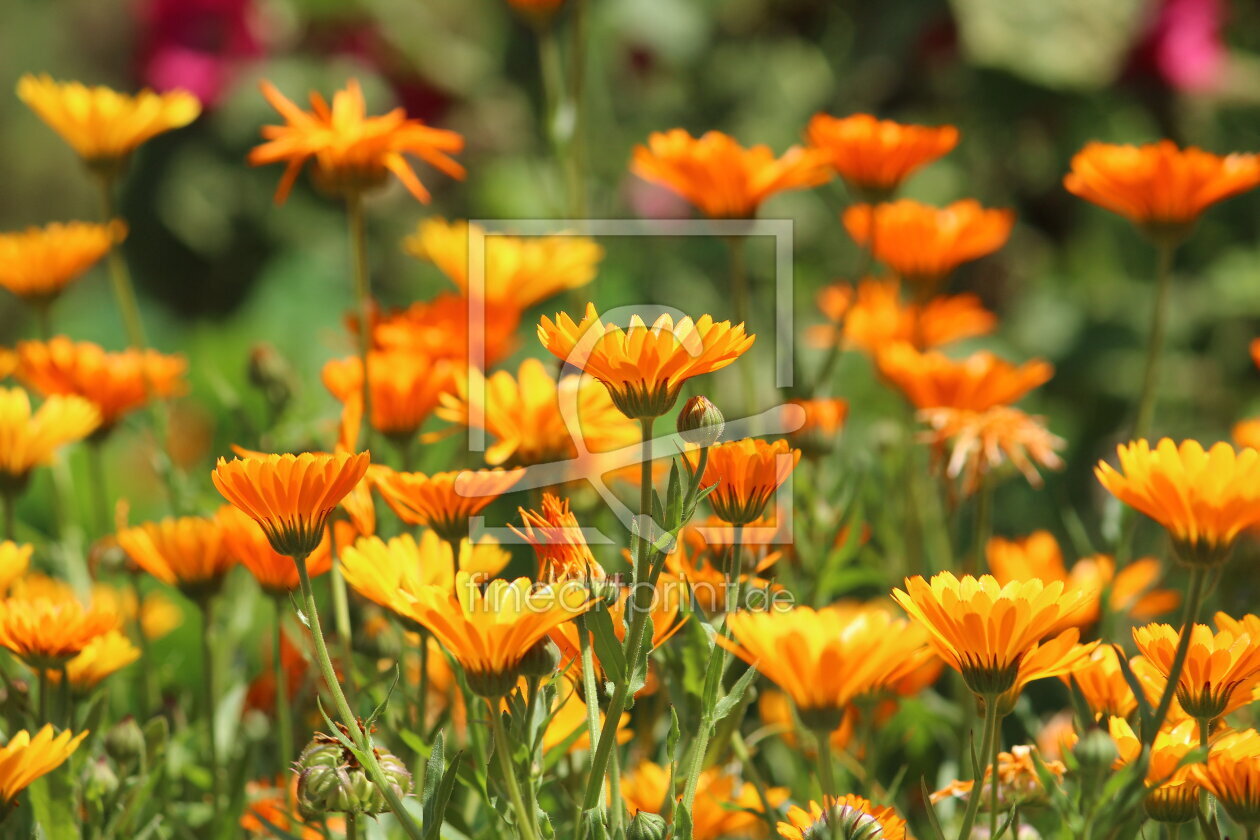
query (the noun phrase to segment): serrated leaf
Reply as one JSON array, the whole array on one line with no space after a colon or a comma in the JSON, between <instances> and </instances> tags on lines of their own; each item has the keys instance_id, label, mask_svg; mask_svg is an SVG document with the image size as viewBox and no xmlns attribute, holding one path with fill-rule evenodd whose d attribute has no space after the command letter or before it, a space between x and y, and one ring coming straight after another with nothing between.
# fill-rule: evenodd
<instances>
[{"instance_id":1,"label":"serrated leaf","mask_svg":"<svg viewBox=\"0 0 1260 840\"><path fill-rule=\"evenodd\" d=\"M586 613L587 623L591 631L594 652L609 679L614 682L619 682L625 679L626 671L626 662L621 640L617 636L613 627L610 613L605 609L600 608Z\"/></svg>"},{"instance_id":2,"label":"serrated leaf","mask_svg":"<svg viewBox=\"0 0 1260 840\"><path fill-rule=\"evenodd\" d=\"M744 694L758 675L756 668L750 666L734 685L728 694L716 703L712 718L715 723L724 719L740 705Z\"/></svg>"}]
</instances>

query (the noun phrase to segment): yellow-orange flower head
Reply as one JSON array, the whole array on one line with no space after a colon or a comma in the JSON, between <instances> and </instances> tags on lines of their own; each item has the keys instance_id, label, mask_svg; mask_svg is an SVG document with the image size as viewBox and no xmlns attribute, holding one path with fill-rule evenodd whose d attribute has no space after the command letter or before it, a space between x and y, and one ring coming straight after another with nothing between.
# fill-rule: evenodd
<instances>
[{"instance_id":1,"label":"yellow-orange flower head","mask_svg":"<svg viewBox=\"0 0 1260 840\"><path fill-rule=\"evenodd\" d=\"M701 479L702 488L717 486L706 498L718 518L733 525L748 525L762 517L769 502L800 460L801 451L790 447L786 439L769 443L759 438L746 438L709 447L707 467ZM689 452L687 456L694 469L698 468L699 453Z\"/></svg>"},{"instance_id":2,"label":"yellow-orange flower head","mask_svg":"<svg viewBox=\"0 0 1260 840\"><path fill-rule=\"evenodd\" d=\"M36 467L50 463L57 449L68 443L83 439L98 427L101 415L89 401L76 396L51 396L33 413L28 394L22 388L0 389L0 493L15 494L25 488L30 472Z\"/></svg>"},{"instance_id":3,"label":"yellow-orange flower head","mask_svg":"<svg viewBox=\"0 0 1260 840\"><path fill-rule=\"evenodd\" d=\"M843 797L826 799L826 809L811 799L807 809L794 805L787 811L787 821L777 823L778 837L790 840L828 840L833 837L842 840L906 840L906 820L898 816L892 807L875 805L861 796L846 793Z\"/></svg>"},{"instance_id":4,"label":"yellow-orange flower head","mask_svg":"<svg viewBox=\"0 0 1260 840\"><path fill-rule=\"evenodd\" d=\"M215 515L215 521L221 531L225 549L231 557L242 565L251 573L265 593L274 598L282 599L300 587L300 578L296 565L291 557L278 553L253 518L232 505L222 505ZM307 559L308 574L313 578L329 571L333 562L328 531L317 548Z\"/></svg>"},{"instance_id":5,"label":"yellow-orange flower head","mask_svg":"<svg viewBox=\"0 0 1260 840\"><path fill-rule=\"evenodd\" d=\"M283 203L306 161L314 161L315 184L335 196L346 197L383 185L390 173L399 179L416 199L427 204L431 196L417 177L405 155L412 154L453 178L463 178L464 168L449 155L463 150L463 138L455 132L431 127L416 119L409 119L401 106L381 116L368 117L362 91L357 79L349 79L346 88L335 93L331 105L317 92L310 93L312 111L303 111L266 80L260 83L263 95L285 120L285 125L263 127L262 134L266 141L249 152L249 161L253 166L284 162L288 165L276 192L276 203Z\"/></svg>"},{"instance_id":6,"label":"yellow-orange flower head","mask_svg":"<svg viewBox=\"0 0 1260 840\"><path fill-rule=\"evenodd\" d=\"M1223 157L1192 147L1181 149L1168 139L1142 146L1089 143L1072 158L1070 172L1063 178L1066 189L1075 195L1125 217L1151 236L1176 242L1185 236L1203 211L1211 205L1260 185L1260 155L1235 153Z\"/></svg>"},{"instance_id":7,"label":"yellow-orange flower head","mask_svg":"<svg viewBox=\"0 0 1260 840\"><path fill-rule=\"evenodd\" d=\"M1147 795L1144 804L1148 816L1159 822L1179 823L1194 819L1198 812L1199 787L1192 777L1193 765L1184 764L1185 757L1199 746L1199 734L1196 722L1188 719L1163 729L1157 733L1150 748L1146 776ZM1128 765L1138 761L1143 752L1143 744L1127 721L1113 716L1108 723L1109 732L1118 750L1117 767Z\"/></svg>"},{"instance_id":8,"label":"yellow-orange flower head","mask_svg":"<svg viewBox=\"0 0 1260 840\"><path fill-rule=\"evenodd\" d=\"M647 145L635 147L631 169L641 178L664 186L680 195L708 216L715 218L747 219L755 216L762 202L780 191L808 188L824 183L831 177L827 153L793 146L778 159L769 147L762 145L745 148L727 134L711 130L697 139L683 129L651 133Z\"/></svg>"},{"instance_id":9,"label":"yellow-orange flower head","mask_svg":"<svg viewBox=\"0 0 1260 840\"><path fill-rule=\"evenodd\" d=\"M103 86L89 87L77 82L58 83L46 75L28 75L20 79L17 86L17 96L70 145L89 166L100 169L107 174L114 174L132 151L156 135L188 125L200 115L201 107L197 98L187 91L177 90L161 93L146 89L135 95L124 94Z\"/></svg>"},{"instance_id":10,"label":"yellow-orange flower head","mask_svg":"<svg viewBox=\"0 0 1260 840\"><path fill-rule=\"evenodd\" d=\"M34 669L41 670L58 668L77 655L95 639L117 628L119 619L117 615L97 607L86 608L71 595L12 596L0 602L0 646L8 650Z\"/></svg>"},{"instance_id":11,"label":"yellow-orange flower head","mask_svg":"<svg viewBox=\"0 0 1260 840\"><path fill-rule=\"evenodd\" d=\"M1015 219L1013 211L1001 209L986 209L973 199L961 200L940 209L908 199L902 199L889 204L851 206L842 213L842 223L859 246L870 247L873 239L875 257L897 275L924 291L932 291L960 265L988 255L1000 249L1009 238Z\"/></svg>"},{"instance_id":12,"label":"yellow-orange flower head","mask_svg":"<svg viewBox=\"0 0 1260 840\"><path fill-rule=\"evenodd\" d=\"M123 632L114 630L95 638L77 655L64 664L71 688L76 694L84 694L99 685L104 679L139 659L142 653ZM56 684L61 678L60 669L47 672L49 679Z\"/></svg>"},{"instance_id":13,"label":"yellow-orange flower head","mask_svg":"<svg viewBox=\"0 0 1260 840\"><path fill-rule=\"evenodd\" d=\"M40 227L29 227L25 231L0 234L0 285L15 295L37 305L44 305L56 298L68 285L87 271L125 237L126 227L120 220L105 224L97 224L81 222L55 223Z\"/></svg>"},{"instance_id":14,"label":"yellow-orange flower head","mask_svg":"<svg viewBox=\"0 0 1260 840\"><path fill-rule=\"evenodd\" d=\"M920 410L917 417L931 427L920 438L950 453L945 473L951 478L961 478L963 494L969 495L977 491L983 484L985 477L1008 462L1016 468L1032 486L1040 488L1043 482L1037 468L1060 469L1065 464L1056 451L1066 446L1066 441L1046 429L1044 417L1031 415L1011 406L997 405L980 412L946 407Z\"/></svg>"},{"instance_id":15,"label":"yellow-orange flower head","mask_svg":"<svg viewBox=\"0 0 1260 840\"><path fill-rule=\"evenodd\" d=\"M28 544L21 544L11 541L0 541L0 594L6 592L12 583L27 572L33 551L33 546Z\"/></svg>"},{"instance_id":16,"label":"yellow-orange flower head","mask_svg":"<svg viewBox=\"0 0 1260 840\"><path fill-rule=\"evenodd\" d=\"M960 361L955 361L936 351L920 352L907 343L890 345L877 355L879 372L899 389L914 406L920 409L950 408L979 412L1018 401L1028 392L1049 380L1053 374L1053 366L1042 360L1035 360L1016 366L986 351L977 352Z\"/></svg>"},{"instance_id":17,"label":"yellow-orange flower head","mask_svg":"<svg viewBox=\"0 0 1260 840\"><path fill-rule=\"evenodd\" d=\"M1248 616L1240 623L1220 613L1218 623L1223 628L1215 634L1208 625L1195 624L1191 631L1189 647L1176 687L1176 698L1187 714L1197 720L1212 721L1251 701L1252 690L1260 683L1260 617ZM1179 631L1167 624L1150 624L1133 630L1134 640L1139 650L1166 680L1170 676L1180 637Z\"/></svg>"},{"instance_id":18,"label":"yellow-orange flower head","mask_svg":"<svg viewBox=\"0 0 1260 840\"><path fill-rule=\"evenodd\" d=\"M931 642L943 659L960 672L971 691L984 698L996 697L1033 678L1056 675L1059 671L1042 665L1074 665L1080 657L1064 660L1059 655L1074 652L1073 646L1080 633L1072 628L1045 643L1040 642L1052 629L1084 606L1084 593L1064 590L1063 582L1044 583L1038 579L1014 581L1003 586L991 575L957 578L947 571L933 576L930 582L919 576L905 579L906 590L893 589L893 597L911 616L929 631Z\"/></svg>"},{"instance_id":19,"label":"yellow-orange flower head","mask_svg":"<svg viewBox=\"0 0 1260 840\"><path fill-rule=\"evenodd\" d=\"M699 778L692 812L693 840L721 840L756 836L762 824L764 806L753 784L741 780L717 767L703 770ZM630 810L657 814L674 792L670 788L671 773L669 769L648 761L641 761L621 778L621 795ZM771 787L764 791L771 806L776 808L787 800L789 792L786 788Z\"/></svg>"},{"instance_id":20,"label":"yellow-orange flower head","mask_svg":"<svg viewBox=\"0 0 1260 840\"><path fill-rule=\"evenodd\" d=\"M277 552L293 558L305 557L316 551L324 537L325 525L330 514L361 480L367 471L371 459L368 452L356 454L343 452L335 454L313 453L270 455L263 458L221 459L212 474L212 482L225 499L257 522Z\"/></svg>"},{"instance_id":21,"label":"yellow-orange flower head","mask_svg":"<svg viewBox=\"0 0 1260 840\"><path fill-rule=\"evenodd\" d=\"M178 588L194 600L200 600L217 593L227 572L236 564L237 559L228 549L220 526L213 518L189 516L169 518L121 530L117 535L118 544L136 564L162 582Z\"/></svg>"},{"instance_id":22,"label":"yellow-orange flower head","mask_svg":"<svg viewBox=\"0 0 1260 840\"><path fill-rule=\"evenodd\" d=\"M370 421L373 428L392 438L409 442L437 406L442 395L454 386L455 367L449 360L428 358L419 354L403 351L371 351L368 362L372 412ZM326 362L322 372L323 382L336 399L343 403L362 398L362 362L358 356Z\"/></svg>"},{"instance_id":23,"label":"yellow-orange flower head","mask_svg":"<svg viewBox=\"0 0 1260 840\"><path fill-rule=\"evenodd\" d=\"M708 314L695 321L686 316L676 323L669 314L662 315L650 326L635 314L627 328L604 324L592 303L587 305L585 316L576 324L567 313L558 313L554 321L544 315L538 327L538 334L543 346L566 363L579 368L605 384L617 409L631 419L651 419L667 413L674 405L684 382L690 378L722 369L733 362L751 347L756 336L746 335L743 323L733 327L729 322L715 322Z\"/></svg>"},{"instance_id":24,"label":"yellow-orange flower head","mask_svg":"<svg viewBox=\"0 0 1260 840\"><path fill-rule=\"evenodd\" d=\"M448 542L457 542L468 537L469 520L510 489L524 474L524 470L491 469L436 473L430 476L420 473L393 472L383 473L377 480L377 486L385 500L401 519L409 524L429 526Z\"/></svg>"},{"instance_id":25,"label":"yellow-orange flower head","mask_svg":"<svg viewBox=\"0 0 1260 840\"><path fill-rule=\"evenodd\" d=\"M67 730L57 734L51 724L45 726L32 737L26 729L14 733L0 750L0 802L11 806L19 794L34 781L59 767L78 747L89 731L73 735Z\"/></svg>"},{"instance_id":26,"label":"yellow-orange flower head","mask_svg":"<svg viewBox=\"0 0 1260 840\"><path fill-rule=\"evenodd\" d=\"M1254 728L1228 734L1213 744L1206 763L1190 767L1190 773L1192 780L1218 799L1232 819L1253 832L1260 823L1260 734Z\"/></svg>"},{"instance_id":27,"label":"yellow-orange flower head","mask_svg":"<svg viewBox=\"0 0 1260 840\"><path fill-rule=\"evenodd\" d=\"M1215 565L1224 561L1238 534L1260 522L1260 453L1252 449L1234 450L1228 443L1217 443L1207 450L1195 440L1187 440L1178 445L1165 437L1153 448L1145 439L1118 446L1119 470L1102 461L1094 469L1099 482L1116 498L1158 522L1169 532L1181 560L1188 565Z\"/></svg>"},{"instance_id":28,"label":"yellow-orange flower head","mask_svg":"<svg viewBox=\"0 0 1260 840\"><path fill-rule=\"evenodd\" d=\"M520 529L510 526L533 547L539 563L538 580L549 583L569 581L604 580L605 572L593 556L576 516L572 513L568 499L562 499L547 490L543 495L539 511L518 508L524 526Z\"/></svg>"},{"instance_id":29,"label":"yellow-orange flower head","mask_svg":"<svg viewBox=\"0 0 1260 840\"><path fill-rule=\"evenodd\" d=\"M129 349L121 352L108 352L92 342L74 342L62 335L45 342L21 342L16 346L19 358L18 377L45 395L75 395L83 397L97 407L101 416L101 433L107 432L126 414L146 404L151 399L168 397L184 392L187 363L183 357L165 355L152 350Z\"/></svg>"},{"instance_id":30,"label":"yellow-orange flower head","mask_svg":"<svg viewBox=\"0 0 1260 840\"><path fill-rule=\"evenodd\" d=\"M832 166L852 189L864 200L879 201L886 199L916 170L948 153L958 144L959 132L953 125L934 127L904 124L889 120L880 120L868 114L855 114L841 119L820 112L810 119L805 138L811 147L827 152Z\"/></svg>"}]
</instances>

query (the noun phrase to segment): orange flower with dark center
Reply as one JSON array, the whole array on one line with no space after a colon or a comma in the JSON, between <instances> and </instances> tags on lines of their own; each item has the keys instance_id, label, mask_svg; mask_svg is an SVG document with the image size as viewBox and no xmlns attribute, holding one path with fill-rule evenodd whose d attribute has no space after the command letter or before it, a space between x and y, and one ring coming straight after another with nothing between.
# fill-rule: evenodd
<instances>
[{"instance_id":1,"label":"orange flower with dark center","mask_svg":"<svg viewBox=\"0 0 1260 840\"><path fill-rule=\"evenodd\" d=\"M788 809L786 821L779 822L777 828L779 837L789 840L814 840L818 838L862 838L870 840L906 840L906 820L898 816L894 808L886 806L877 806L859 795L847 794L838 798L826 797L826 809L811 799L807 809L795 805Z\"/></svg>"},{"instance_id":2,"label":"orange flower with dark center","mask_svg":"<svg viewBox=\"0 0 1260 840\"><path fill-rule=\"evenodd\" d=\"M1260 453L1252 449L1235 450L1227 443L1217 443L1206 451L1197 441L1187 440L1178 445L1165 437L1152 449L1147 439L1118 446L1119 470L1102 461L1095 467L1095 474L1102 485L1122 502L1155 520L1169 532L1181 561L1191 565L1215 565L1224 561L1238 534L1260 523Z\"/></svg>"},{"instance_id":3,"label":"orange flower with dark center","mask_svg":"<svg viewBox=\"0 0 1260 840\"><path fill-rule=\"evenodd\" d=\"M316 551L323 539L328 516L355 487L367 472L370 459L368 452L356 454L343 452L331 455L319 453L268 455L262 458L240 458L230 461L220 458L212 476L213 483L225 499L255 520L277 552L293 558L304 558Z\"/></svg>"},{"instance_id":4,"label":"orange flower with dark center","mask_svg":"<svg viewBox=\"0 0 1260 840\"><path fill-rule=\"evenodd\" d=\"M879 201L887 198L916 170L948 153L957 145L960 132L952 125L934 127L904 124L889 120L880 120L868 114L855 114L841 119L819 112L810 121L806 130L806 140L811 147L827 152L831 164L849 186L865 200Z\"/></svg>"},{"instance_id":5,"label":"orange flower with dark center","mask_svg":"<svg viewBox=\"0 0 1260 840\"><path fill-rule=\"evenodd\" d=\"M707 467L701 479L701 489L717 486L706 498L718 518L733 525L749 525L763 515L770 500L801 459L801 451L791 448L785 439L770 443L753 437L709 447ZM693 470L698 468L699 452L691 451L686 454Z\"/></svg>"},{"instance_id":6,"label":"orange flower with dark center","mask_svg":"<svg viewBox=\"0 0 1260 840\"><path fill-rule=\"evenodd\" d=\"M631 168L635 175L674 191L709 216L715 218L747 219L755 216L762 202L780 191L810 188L825 182L831 177L826 153L794 146L777 159L768 146L761 145L745 148L725 133L710 131L697 139L681 128L665 132L653 132L646 146L636 146Z\"/></svg>"},{"instance_id":7,"label":"orange flower with dark center","mask_svg":"<svg viewBox=\"0 0 1260 840\"><path fill-rule=\"evenodd\" d=\"M1189 647L1176 689L1178 701L1187 714L1197 720L1214 721L1252 700L1252 692L1260 683L1260 617L1248 616L1241 622L1219 613L1217 623L1221 629L1215 634L1208 625L1196 624L1192 628ZM1170 675L1180 637L1179 631L1167 624L1150 624L1133 630L1134 641L1141 652L1166 680Z\"/></svg>"},{"instance_id":8,"label":"orange flower with dark center","mask_svg":"<svg viewBox=\"0 0 1260 840\"><path fill-rule=\"evenodd\" d=\"M25 488L31 472L35 467L51 463L56 451L65 444L83 439L98 427L101 415L89 401L76 396L51 396L33 413L27 392L20 388L0 389L0 494L13 495Z\"/></svg>"},{"instance_id":9,"label":"orange flower with dark center","mask_svg":"<svg viewBox=\"0 0 1260 840\"><path fill-rule=\"evenodd\" d=\"M518 508L524 528L509 527L533 547L539 563L538 580L549 583L557 583L571 580L579 582L604 580L606 574L591 552L576 516L571 511L569 502L548 491L543 494L539 511Z\"/></svg>"},{"instance_id":10,"label":"orange flower with dark center","mask_svg":"<svg viewBox=\"0 0 1260 840\"><path fill-rule=\"evenodd\" d=\"M899 276L926 292L930 292L960 265L979 259L1000 249L1009 238L1015 219L1014 211L1002 209L986 209L972 199L961 200L940 209L908 199L902 199L888 204L851 206L842 213L843 226L858 245L869 248L873 242L875 258Z\"/></svg>"},{"instance_id":11,"label":"orange flower with dark center","mask_svg":"<svg viewBox=\"0 0 1260 840\"><path fill-rule=\"evenodd\" d=\"M126 236L126 226L120 220L105 224L97 224L81 222L55 223L42 227L29 227L25 231L0 234L0 286L30 302L42 305L54 299L71 283L87 271Z\"/></svg>"},{"instance_id":12,"label":"orange flower with dark center","mask_svg":"<svg viewBox=\"0 0 1260 840\"><path fill-rule=\"evenodd\" d=\"M967 409L945 408L922 409L917 417L932 428L919 438L950 452L945 474L952 478L962 478L962 493L969 496L981 488L986 477L1008 462L1014 466L1033 487L1040 488L1043 483L1037 468L1060 470L1065 464L1056 451L1066 447L1066 441L1051 433L1045 426L1045 418L1028 414L1016 408L999 405L980 412Z\"/></svg>"},{"instance_id":13,"label":"orange flower with dark center","mask_svg":"<svg viewBox=\"0 0 1260 840\"><path fill-rule=\"evenodd\" d=\"M299 573L293 559L276 551L267 537L251 517L232 505L224 505L215 513L215 521L221 531L227 552L253 575L265 593L274 598L283 599L300 587ZM327 529L317 549L307 559L308 574L313 578L328 572L333 564Z\"/></svg>"},{"instance_id":14,"label":"orange flower with dark center","mask_svg":"<svg viewBox=\"0 0 1260 840\"><path fill-rule=\"evenodd\" d=\"M463 297L483 300L488 304L524 310L552 296L587 285L594 279L605 250L589 237L558 233L544 236L515 236L487 232L483 227L465 222L448 222L440 218L430 218L421 222L415 234L404 240L405 250L417 258L431 262L458 287ZM475 242L481 269L479 277L470 277L470 240Z\"/></svg>"},{"instance_id":15,"label":"orange flower with dark center","mask_svg":"<svg viewBox=\"0 0 1260 840\"><path fill-rule=\"evenodd\" d=\"M310 93L311 111L303 111L265 80L260 85L264 96L286 121L284 126L264 126L261 133L267 141L251 150L248 160L253 166L282 162L288 165L276 192L276 203L283 203L306 161L314 161L313 178L319 187L336 196L350 196L383 185L391 172L419 202L428 203L431 195L417 177L406 155L413 155L453 178L463 179L465 169L449 155L461 151L465 142L458 133L429 126L417 119L408 118L400 106L381 116L369 117L359 81L350 78L345 89L334 93L331 105L317 92Z\"/></svg>"},{"instance_id":16,"label":"orange flower with dark center","mask_svg":"<svg viewBox=\"0 0 1260 840\"><path fill-rule=\"evenodd\" d=\"M8 650L35 670L57 669L82 652L93 640L117 629L120 617L98 607L85 607L73 596L65 595L57 597L30 596L10 597L0 602L0 646Z\"/></svg>"},{"instance_id":17,"label":"orange flower with dark center","mask_svg":"<svg viewBox=\"0 0 1260 840\"><path fill-rule=\"evenodd\" d=\"M27 730L20 730L12 734L5 745L0 748L0 803L11 807L19 794L34 781L59 767L77 748L87 735L87 730L75 736L68 729L56 734L53 725L47 724L32 737Z\"/></svg>"},{"instance_id":18,"label":"orange flower with dark center","mask_svg":"<svg viewBox=\"0 0 1260 840\"><path fill-rule=\"evenodd\" d=\"M755 836L762 823L763 804L753 784L740 780L716 766L701 772L692 809L693 840L719 840ZM654 814L660 813L667 801L675 793L670 788L671 770L649 761L642 761L622 776L620 793L631 812L641 811ZM765 791L771 807L777 807L788 799L789 791L785 788L770 787Z\"/></svg>"},{"instance_id":19,"label":"orange flower with dark center","mask_svg":"<svg viewBox=\"0 0 1260 840\"><path fill-rule=\"evenodd\" d=\"M1215 203L1260 186L1260 155L1235 153L1222 157L1191 146L1181 150L1171 140L1140 146L1090 142L1073 157L1070 172L1063 179L1068 192L1127 218L1141 229L1158 238L1169 237L1174 242L1185 236L1203 211Z\"/></svg>"},{"instance_id":20,"label":"orange flower with dark center","mask_svg":"<svg viewBox=\"0 0 1260 840\"><path fill-rule=\"evenodd\" d=\"M996 327L997 319L974 294L936 295L923 302L906 303L902 300L899 279L865 279L855 287L843 283L829 285L819 292L817 299L820 310L831 323L809 327L806 334L809 342L816 347L829 347L836 344L874 354L893 344L905 342L921 350L935 348L967 338L989 334Z\"/></svg>"},{"instance_id":21,"label":"orange flower with dark center","mask_svg":"<svg viewBox=\"0 0 1260 840\"><path fill-rule=\"evenodd\" d=\"M903 342L885 348L876 356L879 372L901 391L914 406L920 409L948 408L978 412L1016 402L1028 392L1049 380L1053 374L1053 366L1042 360L1035 360L1016 366L986 351L977 352L958 362L936 351L921 352Z\"/></svg>"},{"instance_id":22,"label":"orange flower with dark center","mask_svg":"<svg viewBox=\"0 0 1260 840\"><path fill-rule=\"evenodd\" d=\"M445 540L456 543L469 536L469 520L510 489L524 474L524 470L491 469L436 473L428 476L422 473L392 472L382 474L377 480L377 486L385 500L405 523L430 527Z\"/></svg>"},{"instance_id":23,"label":"orange flower with dark center","mask_svg":"<svg viewBox=\"0 0 1260 840\"><path fill-rule=\"evenodd\" d=\"M19 359L18 377L45 395L78 395L95 405L101 413L101 433L107 433L125 415L154 399L178 395L185 390L186 361L183 357L165 355L152 350L129 349L121 352L108 352L92 342L74 342L62 335L46 342L22 341L16 346Z\"/></svg>"},{"instance_id":24,"label":"orange flower with dark center","mask_svg":"<svg viewBox=\"0 0 1260 840\"><path fill-rule=\"evenodd\" d=\"M455 367L449 360L428 358L414 353L373 351L369 354L368 365L371 396L371 426L388 436L409 442L437 406L442 395L454 386ZM343 403L362 397L362 362L358 356L331 361L325 364L322 374L323 382L336 399Z\"/></svg>"},{"instance_id":25,"label":"orange flower with dark center","mask_svg":"<svg viewBox=\"0 0 1260 840\"><path fill-rule=\"evenodd\" d=\"M566 363L582 370L604 383L618 409L631 419L649 419L661 416L673 407L684 382L690 378L722 369L733 362L751 347L756 336L746 335L743 323L733 327L730 322L716 322L707 314L695 321L688 316L675 323L670 315L662 315L650 326L635 314L627 328L604 324L593 304L588 303L585 316L576 324L567 313L558 313L554 322L544 315L538 327L539 338L547 349Z\"/></svg>"},{"instance_id":26,"label":"orange flower with dark center","mask_svg":"<svg viewBox=\"0 0 1260 840\"><path fill-rule=\"evenodd\" d=\"M197 98L183 89L160 93L146 89L135 95L124 94L102 86L89 87L77 82L58 83L46 75L28 75L20 79L17 86L17 96L71 146L88 165L113 173L129 154L152 137L188 125L200 115L201 107Z\"/></svg>"},{"instance_id":27,"label":"orange flower with dark center","mask_svg":"<svg viewBox=\"0 0 1260 840\"><path fill-rule=\"evenodd\" d=\"M237 558L228 550L221 527L213 518L190 516L166 519L120 530L117 535L118 543L131 559L145 571L162 582L178 588L193 600L200 601L216 593L221 586L225 575L237 562Z\"/></svg>"}]
</instances>

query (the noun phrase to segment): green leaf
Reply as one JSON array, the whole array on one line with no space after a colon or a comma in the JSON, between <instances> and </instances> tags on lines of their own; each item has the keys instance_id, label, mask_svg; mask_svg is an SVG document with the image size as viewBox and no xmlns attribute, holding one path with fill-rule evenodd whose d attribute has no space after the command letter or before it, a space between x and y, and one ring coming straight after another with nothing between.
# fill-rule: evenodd
<instances>
[{"instance_id":1,"label":"green leaf","mask_svg":"<svg viewBox=\"0 0 1260 840\"><path fill-rule=\"evenodd\" d=\"M363 726L365 731L370 731L373 725L386 708L397 686L400 675L400 668L396 662L393 671L393 678L385 696L365 721Z\"/></svg>"},{"instance_id":2,"label":"green leaf","mask_svg":"<svg viewBox=\"0 0 1260 840\"><path fill-rule=\"evenodd\" d=\"M70 777L69 767L64 765L40 778L28 787L30 803L36 820L46 840L78 840L80 835L76 826L75 815L76 811L72 805L75 801L74 785Z\"/></svg>"},{"instance_id":3,"label":"green leaf","mask_svg":"<svg viewBox=\"0 0 1260 840\"><path fill-rule=\"evenodd\" d=\"M1153 725L1154 712L1147 698L1140 681L1134 673L1122 648L1118 645L1113 644L1120 669L1123 676L1137 702L1141 732L1145 742L1149 727Z\"/></svg>"},{"instance_id":4,"label":"green leaf","mask_svg":"<svg viewBox=\"0 0 1260 840\"><path fill-rule=\"evenodd\" d=\"M715 723L724 719L740 705L743 695L758 675L756 667L749 667L731 689L727 695L717 702L714 708L713 719Z\"/></svg>"},{"instance_id":5,"label":"green leaf","mask_svg":"<svg viewBox=\"0 0 1260 840\"><path fill-rule=\"evenodd\" d=\"M438 778L440 773L441 780L431 794L427 793L423 808L423 822L425 833L425 840L440 840L440 832L456 781L459 775L458 769L463 752L456 753L449 766L443 773L438 741L435 743L434 755L439 757L435 764L431 755L427 777ZM443 737L439 734L439 740Z\"/></svg>"},{"instance_id":6,"label":"green leaf","mask_svg":"<svg viewBox=\"0 0 1260 840\"><path fill-rule=\"evenodd\" d=\"M934 807L931 803L931 792L927 786L925 777L921 777L920 782L922 803L925 803L925 812L927 816L927 820L931 833L932 840L946 840L943 831Z\"/></svg>"},{"instance_id":7,"label":"green leaf","mask_svg":"<svg viewBox=\"0 0 1260 840\"><path fill-rule=\"evenodd\" d=\"M606 609L600 608L586 614L587 623L591 631L594 651L608 678L614 682L620 682L626 678L626 663L621 641L614 631L610 614Z\"/></svg>"}]
</instances>

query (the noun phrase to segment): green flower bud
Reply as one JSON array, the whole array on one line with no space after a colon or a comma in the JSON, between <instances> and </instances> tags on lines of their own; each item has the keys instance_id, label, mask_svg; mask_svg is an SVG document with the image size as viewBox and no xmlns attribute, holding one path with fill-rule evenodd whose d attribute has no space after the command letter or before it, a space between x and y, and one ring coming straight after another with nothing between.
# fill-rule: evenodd
<instances>
[{"instance_id":1,"label":"green flower bud","mask_svg":"<svg viewBox=\"0 0 1260 840\"><path fill-rule=\"evenodd\" d=\"M385 794L371 779L350 750L328 736L318 733L315 738L303 751L295 767L298 774L297 801L299 813L305 819L317 819L331 813L375 815L390 809ZM386 781L396 796L403 797L409 793L411 785L410 773L398 758L378 747L373 750Z\"/></svg>"},{"instance_id":2,"label":"green flower bud","mask_svg":"<svg viewBox=\"0 0 1260 840\"><path fill-rule=\"evenodd\" d=\"M719 440L724 430L724 416L720 409L704 396L694 396L685 403L677 418L677 432L687 443L700 446L711 446Z\"/></svg>"},{"instance_id":3,"label":"green flower bud","mask_svg":"<svg viewBox=\"0 0 1260 840\"><path fill-rule=\"evenodd\" d=\"M145 738L142 730L134 718L127 715L108 731L104 738L104 747L107 755L120 765L125 766L138 761L144 754L146 750Z\"/></svg>"},{"instance_id":4,"label":"green flower bud","mask_svg":"<svg viewBox=\"0 0 1260 840\"><path fill-rule=\"evenodd\" d=\"M522 676L542 678L553 674L559 666L561 655L558 647L549 638L544 638L530 648L520 662L519 671Z\"/></svg>"},{"instance_id":5,"label":"green flower bud","mask_svg":"<svg viewBox=\"0 0 1260 840\"><path fill-rule=\"evenodd\" d=\"M626 834L627 840L665 840L669 832L669 825L659 814L642 811L638 811L630 822Z\"/></svg>"},{"instance_id":6,"label":"green flower bud","mask_svg":"<svg viewBox=\"0 0 1260 840\"><path fill-rule=\"evenodd\" d=\"M84 795L90 801L99 801L110 797L118 790L120 783L117 775L104 758L89 762L84 771Z\"/></svg>"}]
</instances>

